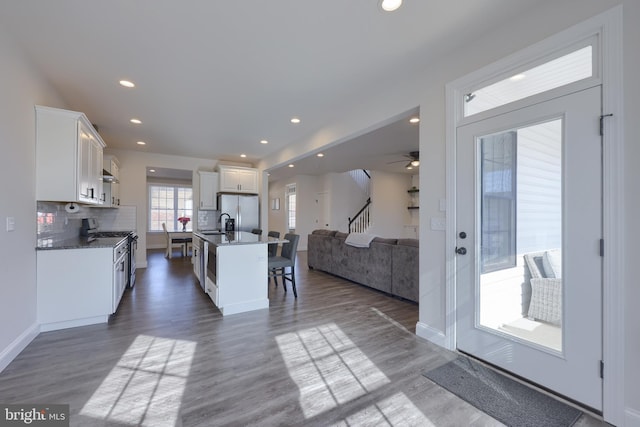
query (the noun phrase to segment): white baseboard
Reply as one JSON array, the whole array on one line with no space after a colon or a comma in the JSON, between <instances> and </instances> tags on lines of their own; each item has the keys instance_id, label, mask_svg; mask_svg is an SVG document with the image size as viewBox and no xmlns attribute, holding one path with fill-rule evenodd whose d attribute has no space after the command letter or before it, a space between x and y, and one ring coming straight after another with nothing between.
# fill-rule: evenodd
<instances>
[{"instance_id":1,"label":"white baseboard","mask_svg":"<svg viewBox=\"0 0 640 427\"><path fill-rule=\"evenodd\" d=\"M96 324L103 323L107 323L109 316L101 315L103 316L97 316L85 318L66 321L48 323L44 323L40 325L40 331L45 332L76 327Z\"/></svg>"},{"instance_id":2,"label":"white baseboard","mask_svg":"<svg viewBox=\"0 0 640 427\"><path fill-rule=\"evenodd\" d=\"M625 422L624 426L627 427L640 427L640 411L634 409L628 408L625 411Z\"/></svg>"},{"instance_id":3,"label":"white baseboard","mask_svg":"<svg viewBox=\"0 0 640 427\"><path fill-rule=\"evenodd\" d=\"M446 348L446 337L444 333L426 324L421 322L417 322L416 327L416 335L442 347Z\"/></svg>"},{"instance_id":4,"label":"white baseboard","mask_svg":"<svg viewBox=\"0 0 640 427\"><path fill-rule=\"evenodd\" d=\"M26 330L19 336L6 348L0 353L0 373L19 355L22 350L37 337L40 332L39 324L34 324Z\"/></svg>"}]
</instances>

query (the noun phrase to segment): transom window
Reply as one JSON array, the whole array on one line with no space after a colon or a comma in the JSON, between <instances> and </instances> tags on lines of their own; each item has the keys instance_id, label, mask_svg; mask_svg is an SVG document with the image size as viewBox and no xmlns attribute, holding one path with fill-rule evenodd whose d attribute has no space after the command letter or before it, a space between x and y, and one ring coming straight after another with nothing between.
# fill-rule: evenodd
<instances>
[{"instance_id":1,"label":"transom window","mask_svg":"<svg viewBox=\"0 0 640 427\"><path fill-rule=\"evenodd\" d=\"M163 231L162 223L165 223L168 231L178 231L183 229L182 223L177 220L180 218L190 218L186 225L186 230L191 231L193 222L193 199L192 188L189 186L175 185L149 184L149 231Z\"/></svg>"},{"instance_id":2,"label":"transom window","mask_svg":"<svg viewBox=\"0 0 640 427\"><path fill-rule=\"evenodd\" d=\"M593 56L593 47L591 44L537 66L515 74L509 77L463 95L464 117L470 116L479 113L544 92L586 79L594 75Z\"/></svg>"}]
</instances>

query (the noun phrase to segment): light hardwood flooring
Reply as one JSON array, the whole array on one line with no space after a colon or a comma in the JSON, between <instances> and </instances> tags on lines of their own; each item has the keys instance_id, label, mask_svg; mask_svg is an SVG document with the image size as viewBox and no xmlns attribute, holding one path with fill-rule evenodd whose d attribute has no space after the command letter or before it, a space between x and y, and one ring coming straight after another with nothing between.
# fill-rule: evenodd
<instances>
[{"instance_id":1,"label":"light hardwood flooring","mask_svg":"<svg viewBox=\"0 0 640 427\"><path fill-rule=\"evenodd\" d=\"M149 251L148 268L138 270L138 284L126 292L116 315L106 324L42 333L0 374L0 403L69 403L72 426L372 426L496 426L500 423L423 377L422 373L454 359L456 355L414 336L418 306L320 272L306 269L306 254L301 251L297 270L298 296L269 284L270 309L223 317L195 282L189 257L164 258L162 250ZM584 415L577 425L602 425L599 421Z\"/></svg>"}]
</instances>

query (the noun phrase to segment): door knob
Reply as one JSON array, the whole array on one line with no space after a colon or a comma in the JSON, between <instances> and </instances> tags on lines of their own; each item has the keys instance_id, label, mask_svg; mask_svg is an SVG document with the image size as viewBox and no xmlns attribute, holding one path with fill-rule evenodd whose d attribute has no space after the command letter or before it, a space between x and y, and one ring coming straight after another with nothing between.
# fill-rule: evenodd
<instances>
[{"instance_id":1,"label":"door knob","mask_svg":"<svg viewBox=\"0 0 640 427\"><path fill-rule=\"evenodd\" d=\"M465 247L459 247L461 248L456 248L456 253L460 255L464 255L468 252L467 251Z\"/></svg>"},{"instance_id":2,"label":"door knob","mask_svg":"<svg viewBox=\"0 0 640 427\"><path fill-rule=\"evenodd\" d=\"M459 236L461 239L465 239L467 236L466 232L463 231L459 233Z\"/></svg>"}]
</instances>

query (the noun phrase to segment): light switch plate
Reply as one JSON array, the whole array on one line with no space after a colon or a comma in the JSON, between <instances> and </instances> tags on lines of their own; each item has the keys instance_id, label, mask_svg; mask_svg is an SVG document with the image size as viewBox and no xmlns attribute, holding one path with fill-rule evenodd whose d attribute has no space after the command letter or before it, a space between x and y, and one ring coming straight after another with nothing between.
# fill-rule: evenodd
<instances>
[{"instance_id":1,"label":"light switch plate","mask_svg":"<svg viewBox=\"0 0 640 427\"><path fill-rule=\"evenodd\" d=\"M441 231L445 231L446 229L446 218L431 218L431 228L432 230Z\"/></svg>"},{"instance_id":2,"label":"light switch plate","mask_svg":"<svg viewBox=\"0 0 640 427\"><path fill-rule=\"evenodd\" d=\"M15 218L13 217L7 217L6 220L6 231L10 232L15 230Z\"/></svg>"}]
</instances>

